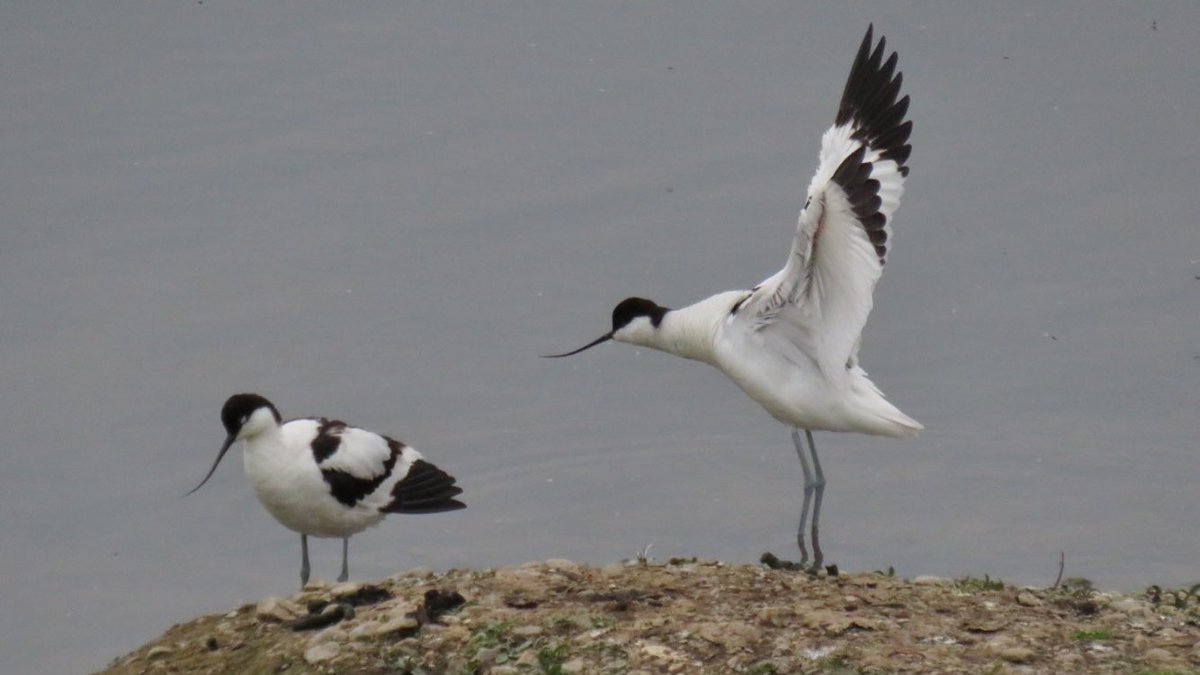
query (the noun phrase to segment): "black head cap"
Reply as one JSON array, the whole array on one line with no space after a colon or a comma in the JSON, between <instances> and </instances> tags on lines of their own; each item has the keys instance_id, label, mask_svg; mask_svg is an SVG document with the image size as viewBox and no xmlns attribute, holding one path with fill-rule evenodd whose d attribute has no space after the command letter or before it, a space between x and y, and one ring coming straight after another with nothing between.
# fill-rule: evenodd
<instances>
[{"instance_id":1,"label":"black head cap","mask_svg":"<svg viewBox=\"0 0 1200 675\"><path fill-rule=\"evenodd\" d=\"M269 408L278 424L282 421L279 412L271 402L258 394L248 393L232 395L225 403L221 412L222 422L228 434L235 436L252 414L260 408Z\"/></svg>"},{"instance_id":2,"label":"black head cap","mask_svg":"<svg viewBox=\"0 0 1200 675\"><path fill-rule=\"evenodd\" d=\"M186 494L189 495L200 489L214 473L221 460L236 441L238 435L250 417L255 411L265 408L270 410L277 424L281 422L281 418L277 410L272 403L260 395L247 393L232 395L225 403L221 412L221 418L228 435L209 471L201 482Z\"/></svg>"},{"instance_id":3,"label":"black head cap","mask_svg":"<svg viewBox=\"0 0 1200 675\"><path fill-rule=\"evenodd\" d=\"M669 309L661 306L650 300L636 297L631 297L620 302L614 309L612 315L613 332L615 333L639 317L648 317L656 329Z\"/></svg>"},{"instance_id":4,"label":"black head cap","mask_svg":"<svg viewBox=\"0 0 1200 675\"><path fill-rule=\"evenodd\" d=\"M560 358L576 354L613 339L615 334L639 317L647 317L656 329L669 309L658 305L650 300L636 297L625 299L614 308L612 315L613 330L582 347L565 353L544 356L543 358Z\"/></svg>"}]
</instances>

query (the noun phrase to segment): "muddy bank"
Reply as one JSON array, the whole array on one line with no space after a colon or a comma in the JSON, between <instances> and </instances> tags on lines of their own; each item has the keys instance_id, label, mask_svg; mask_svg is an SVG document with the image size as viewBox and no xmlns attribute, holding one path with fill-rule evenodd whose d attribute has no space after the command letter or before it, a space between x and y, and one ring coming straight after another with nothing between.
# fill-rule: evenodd
<instances>
[{"instance_id":1,"label":"muddy bank","mask_svg":"<svg viewBox=\"0 0 1200 675\"><path fill-rule=\"evenodd\" d=\"M1184 592L1125 596L1097 593L1079 582L1055 589L1019 589L985 579L896 578L880 572L817 577L751 565L688 560L659 564L625 563L596 568L559 559L489 570L409 571L372 584L314 585L289 598L274 598L175 626L159 638L108 665L107 673L497 673L840 673L927 672L1184 673L1200 669L1200 616L1195 596Z\"/></svg>"}]
</instances>

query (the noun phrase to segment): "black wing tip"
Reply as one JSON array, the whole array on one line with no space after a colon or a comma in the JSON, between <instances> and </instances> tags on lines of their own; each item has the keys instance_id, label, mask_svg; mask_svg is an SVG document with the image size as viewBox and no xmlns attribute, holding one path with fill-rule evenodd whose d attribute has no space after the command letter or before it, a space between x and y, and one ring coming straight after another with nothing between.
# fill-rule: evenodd
<instances>
[{"instance_id":1,"label":"black wing tip","mask_svg":"<svg viewBox=\"0 0 1200 675\"><path fill-rule=\"evenodd\" d=\"M425 514L442 513L465 509L467 504L454 499L447 499L436 503L424 504L396 503L390 504L383 510L385 513L415 515Z\"/></svg>"},{"instance_id":2,"label":"black wing tip","mask_svg":"<svg viewBox=\"0 0 1200 675\"><path fill-rule=\"evenodd\" d=\"M887 219L880 211L879 182L871 178L872 164L864 161L868 147L881 160L893 160L901 177L907 177L910 168L906 165L912 149L908 142L912 129L912 122L906 119L910 103L909 95L899 96L904 76L897 68L900 59L896 50L888 53L886 37L881 35L875 42L873 22L868 28L856 55L840 101L835 125L851 127L851 137L860 142L859 148L844 159L831 177L845 192L856 217L866 232L881 264L886 262L888 240L886 229Z\"/></svg>"},{"instance_id":3,"label":"black wing tip","mask_svg":"<svg viewBox=\"0 0 1200 675\"><path fill-rule=\"evenodd\" d=\"M457 485L454 477L426 460L420 459L414 461L405 477L396 483L391 490L392 501L383 510L389 513L400 513L413 514L445 512L467 508L464 503L453 498L463 493L462 488Z\"/></svg>"},{"instance_id":4,"label":"black wing tip","mask_svg":"<svg viewBox=\"0 0 1200 675\"><path fill-rule=\"evenodd\" d=\"M455 499L447 499L433 504L415 504L391 505L383 511L389 513L413 515L442 513L460 510L467 508L467 504Z\"/></svg>"},{"instance_id":5,"label":"black wing tip","mask_svg":"<svg viewBox=\"0 0 1200 675\"><path fill-rule=\"evenodd\" d=\"M898 99L904 75L896 69L899 54L893 50L885 61L886 37L881 35L875 44L872 23L864 37L850 71L839 106L835 124L839 126L849 125L853 127L852 136L880 153L881 158L895 160L903 175L907 175L906 161L912 150L907 143L913 124L905 119L910 101L907 95Z\"/></svg>"}]
</instances>

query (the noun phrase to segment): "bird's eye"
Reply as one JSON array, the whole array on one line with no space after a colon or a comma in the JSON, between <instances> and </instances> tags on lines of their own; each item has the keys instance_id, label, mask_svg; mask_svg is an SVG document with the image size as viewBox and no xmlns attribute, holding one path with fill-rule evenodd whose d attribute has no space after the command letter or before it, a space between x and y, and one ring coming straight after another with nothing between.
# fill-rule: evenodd
<instances>
[{"instance_id":1,"label":"bird's eye","mask_svg":"<svg viewBox=\"0 0 1200 675\"><path fill-rule=\"evenodd\" d=\"M249 415L244 415L246 416L242 416L240 420L240 424L244 425L248 420L249 419Z\"/></svg>"}]
</instances>

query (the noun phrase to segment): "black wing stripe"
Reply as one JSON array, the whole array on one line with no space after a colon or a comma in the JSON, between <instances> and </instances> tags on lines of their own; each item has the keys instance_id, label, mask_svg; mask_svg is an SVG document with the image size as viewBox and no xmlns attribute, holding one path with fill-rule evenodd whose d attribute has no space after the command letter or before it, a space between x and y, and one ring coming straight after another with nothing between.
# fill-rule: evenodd
<instances>
[{"instance_id":1,"label":"black wing stripe","mask_svg":"<svg viewBox=\"0 0 1200 675\"><path fill-rule=\"evenodd\" d=\"M392 490L393 499L383 511L393 513L433 513L465 508L465 504L452 498L462 493L462 489L456 485L456 479L434 465L424 460L417 460L410 467L406 476L395 484Z\"/></svg>"},{"instance_id":2,"label":"black wing stripe","mask_svg":"<svg viewBox=\"0 0 1200 675\"><path fill-rule=\"evenodd\" d=\"M880 185L878 181L870 179L872 164L863 160L865 153L865 146L860 146L857 150L846 157L833 174L832 179L844 192L857 218L862 219L877 213L882 202L878 195Z\"/></svg>"},{"instance_id":3,"label":"black wing stripe","mask_svg":"<svg viewBox=\"0 0 1200 675\"><path fill-rule=\"evenodd\" d=\"M325 481L330 487L331 493L337 501L347 506L353 506L375 491L390 474L395 462L394 456L385 461L385 472L372 479L364 479L340 470L328 469L322 469L322 475Z\"/></svg>"},{"instance_id":4,"label":"black wing stripe","mask_svg":"<svg viewBox=\"0 0 1200 675\"><path fill-rule=\"evenodd\" d=\"M845 193L853 212L868 236L882 265L886 257L887 234L884 228L887 221L885 215L879 211L882 201L878 194L880 183L873 179L869 178L872 167L871 163L862 161L865 154L865 146L861 146L846 158L834 173L832 179Z\"/></svg>"},{"instance_id":5,"label":"black wing stripe","mask_svg":"<svg viewBox=\"0 0 1200 675\"><path fill-rule=\"evenodd\" d=\"M390 476L398 458L405 446L402 442L385 437L390 451L388 458L384 461L382 473L370 478L360 477L338 469L321 469L322 476L330 488L330 492L338 502L347 506L353 506L372 493ZM333 422L344 428L345 424L338 422ZM316 447L314 440L314 452Z\"/></svg>"},{"instance_id":6,"label":"black wing stripe","mask_svg":"<svg viewBox=\"0 0 1200 675\"><path fill-rule=\"evenodd\" d=\"M341 442L340 436L347 426L344 422L322 418L318 418L319 427L316 435L310 443L315 460L319 464L326 460L336 452Z\"/></svg>"},{"instance_id":7,"label":"black wing stripe","mask_svg":"<svg viewBox=\"0 0 1200 675\"><path fill-rule=\"evenodd\" d=\"M854 207L857 214L870 214L878 211L882 204L882 200L878 195L880 184L877 180L869 179L864 182L861 190L858 194L854 195L851 203Z\"/></svg>"}]
</instances>

